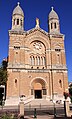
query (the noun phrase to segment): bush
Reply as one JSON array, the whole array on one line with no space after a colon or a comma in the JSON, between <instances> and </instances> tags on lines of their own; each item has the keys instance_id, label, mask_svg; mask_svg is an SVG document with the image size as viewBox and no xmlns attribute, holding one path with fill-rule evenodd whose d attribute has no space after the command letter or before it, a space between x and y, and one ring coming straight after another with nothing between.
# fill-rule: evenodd
<instances>
[{"instance_id":1,"label":"bush","mask_svg":"<svg viewBox=\"0 0 72 119\"><path fill-rule=\"evenodd\" d=\"M5 114L2 116L2 119L12 119L10 117Z\"/></svg>"},{"instance_id":2,"label":"bush","mask_svg":"<svg viewBox=\"0 0 72 119\"><path fill-rule=\"evenodd\" d=\"M15 119L14 116L10 115L12 116L5 114L2 116L2 119Z\"/></svg>"},{"instance_id":3,"label":"bush","mask_svg":"<svg viewBox=\"0 0 72 119\"><path fill-rule=\"evenodd\" d=\"M2 100L0 100L0 105L2 105Z\"/></svg>"}]
</instances>

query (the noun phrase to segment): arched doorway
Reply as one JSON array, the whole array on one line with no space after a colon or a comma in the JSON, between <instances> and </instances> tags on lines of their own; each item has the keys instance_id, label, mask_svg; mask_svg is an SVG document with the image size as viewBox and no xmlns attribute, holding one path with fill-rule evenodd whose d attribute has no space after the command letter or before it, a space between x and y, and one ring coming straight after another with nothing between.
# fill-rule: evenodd
<instances>
[{"instance_id":1,"label":"arched doorway","mask_svg":"<svg viewBox=\"0 0 72 119\"><path fill-rule=\"evenodd\" d=\"M46 95L46 84L44 80L42 79L36 78L38 79L33 80L32 84L31 82L31 87L32 95L34 95L34 98L37 99L44 98L42 97Z\"/></svg>"},{"instance_id":2,"label":"arched doorway","mask_svg":"<svg viewBox=\"0 0 72 119\"><path fill-rule=\"evenodd\" d=\"M34 92L35 98L42 98L42 85L39 83L35 83L34 86Z\"/></svg>"}]
</instances>

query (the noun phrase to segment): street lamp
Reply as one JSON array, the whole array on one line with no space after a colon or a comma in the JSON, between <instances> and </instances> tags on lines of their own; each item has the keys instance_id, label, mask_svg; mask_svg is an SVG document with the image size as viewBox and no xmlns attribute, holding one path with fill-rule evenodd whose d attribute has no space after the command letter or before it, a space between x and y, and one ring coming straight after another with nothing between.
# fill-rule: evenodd
<instances>
[{"instance_id":1,"label":"street lamp","mask_svg":"<svg viewBox=\"0 0 72 119\"><path fill-rule=\"evenodd\" d=\"M2 110L5 103L5 99L4 101L5 97L3 95L2 104Z\"/></svg>"},{"instance_id":2,"label":"street lamp","mask_svg":"<svg viewBox=\"0 0 72 119\"><path fill-rule=\"evenodd\" d=\"M55 100L53 100L54 108L54 119L56 116L56 109L55 104Z\"/></svg>"}]
</instances>

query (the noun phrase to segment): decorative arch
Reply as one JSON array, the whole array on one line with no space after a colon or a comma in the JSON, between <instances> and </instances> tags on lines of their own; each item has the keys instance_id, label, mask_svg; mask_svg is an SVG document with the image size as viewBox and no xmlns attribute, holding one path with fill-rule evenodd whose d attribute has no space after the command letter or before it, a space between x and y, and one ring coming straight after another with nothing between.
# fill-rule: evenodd
<instances>
[{"instance_id":1,"label":"decorative arch","mask_svg":"<svg viewBox=\"0 0 72 119\"><path fill-rule=\"evenodd\" d=\"M32 87L33 83L36 82L34 83L38 82L45 85L45 88L47 84L46 80L41 77L36 77L32 79L30 83L30 87Z\"/></svg>"},{"instance_id":2,"label":"decorative arch","mask_svg":"<svg viewBox=\"0 0 72 119\"><path fill-rule=\"evenodd\" d=\"M56 44L55 47L55 49L61 49L61 48L60 44Z\"/></svg>"},{"instance_id":3,"label":"decorative arch","mask_svg":"<svg viewBox=\"0 0 72 119\"><path fill-rule=\"evenodd\" d=\"M15 46L19 46L20 48L21 44L21 43L17 41L17 43L15 40L14 45Z\"/></svg>"},{"instance_id":4,"label":"decorative arch","mask_svg":"<svg viewBox=\"0 0 72 119\"><path fill-rule=\"evenodd\" d=\"M49 45L48 39L40 37L39 35L39 37L35 36L31 37L27 40L27 42L29 45L29 47L31 43L35 41L39 41L40 42L44 45L46 49L50 48L50 43Z\"/></svg>"},{"instance_id":5,"label":"decorative arch","mask_svg":"<svg viewBox=\"0 0 72 119\"><path fill-rule=\"evenodd\" d=\"M30 43L30 47L31 51L29 55L30 55L30 65L41 66L46 66L46 48L43 42L36 40L35 40ZM35 64L32 64L31 61L31 59L33 63L33 59L35 62ZM34 59L32 57L33 54Z\"/></svg>"},{"instance_id":6,"label":"decorative arch","mask_svg":"<svg viewBox=\"0 0 72 119\"><path fill-rule=\"evenodd\" d=\"M45 43L40 40L35 40L29 43L32 44L34 42L38 42L44 45L45 49L46 48L45 44L43 44Z\"/></svg>"},{"instance_id":7,"label":"decorative arch","mask_svg":"<svg viewBox=\"0 0 72 119\"><path fill-rule=\"evenodd\" d=\"M31 80L30 84L31 88L31 95L34 95L35 98L41 98L47 94L46 83L46 81L40 77L36 77L35 79Z\"/></svg>"}]
</instances>

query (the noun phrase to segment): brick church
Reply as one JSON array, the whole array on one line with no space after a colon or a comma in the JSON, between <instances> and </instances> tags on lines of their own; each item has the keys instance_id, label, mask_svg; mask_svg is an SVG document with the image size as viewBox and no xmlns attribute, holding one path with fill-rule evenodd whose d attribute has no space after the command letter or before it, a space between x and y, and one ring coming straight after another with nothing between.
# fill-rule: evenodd
<instances>
[{"instance_id":1,"label":"brick church","mask_svg":"<svg viewBox=\"0 0 72 119\"><path fill-rule=\"evenodd\" d=\"M40 19L36 18L36 24L34 28L27 31L24 30L24 13L19 4L18 2L18 4L13 11L12 16L12 27L10 31L9 29L9 57L8 66L7 68L8 74L7 89L6 100L5 104L8 105L15 104L19 104L19 101L21 96L25 98L26 100L31 99L29 100L38 99L44 99L48 100L55 99L63 99L63 92L65 92L67 90L68 86L68 82L67 71L65 54L64 41L64 36L60 31L60 26L58 14L54 11L53 6L52 9L48 16L48 30L50 31L46 32L45 30L41 29L39 24L39 20Z\"/></svg>"}]
</instances>

